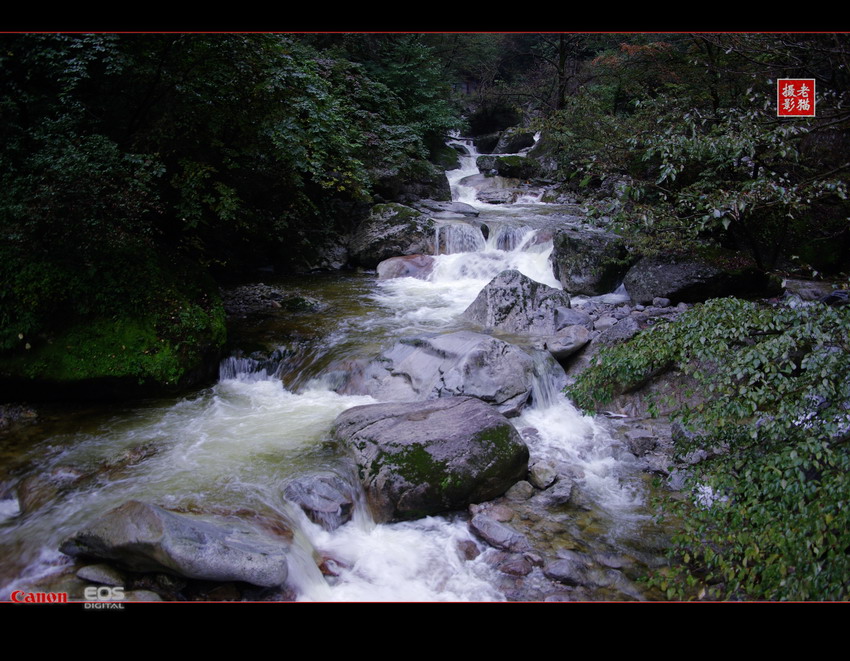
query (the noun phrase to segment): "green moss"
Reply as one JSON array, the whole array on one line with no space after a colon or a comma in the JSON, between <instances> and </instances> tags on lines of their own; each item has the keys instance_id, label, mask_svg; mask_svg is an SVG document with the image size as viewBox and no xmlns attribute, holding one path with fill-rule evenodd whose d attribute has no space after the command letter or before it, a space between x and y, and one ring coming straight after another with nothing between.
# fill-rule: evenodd
<instances>
[{"instance_id":1,"label":"green moss","mask_svg":"<svg viewBox=\"0 0 850 661\"><path fill-rule=\"evenodd\" d=\"M218 311L206 312L199 307L188 304L170 315L167 332L162 332L167 323L163 316L128 317L113 319L100 318L76 325L39 346L14 352L0 359L0 370L7 375L62 383L107 377L136 379L141 383L154 382L166 385L176 384L188 370L194 368L207 350L221 346L225 340L224 315Z\"/></svg>"},{"instance_id":2,"label":"green moss","mask_svg":"<svg viewBox=\"0 0 850 661\"><path fill-rule=\"evenodd\" d=\"M512 436L512 427L509 425L503 425L482 431L473 438L474 442L481 444L486 444L492 447L494 452L499 459L510 457L515 453L515 447Z\"/></svg>"},{"instance_id":3,"label":"green moss","mask_svg":"<svg viewBox=\"0 0 850 661\"><path fill-rule=\"evenodd\" d=\"M508 156L501 156L497 157L499 164L505 166L514 168L521 167L526 161L526 159L522 157L514 155Z\"/></svg>"},{"instance_id":4,"label":"green moss","mask_svg":"<svg viewBox=\"0 0 850 661\"><path fill-rule=\"evenodd\" d=\"M385 463L391 463L402 476L413 483L424 483L436 485L447 469L446 463L437 461L429 454L425 448L419 445L412 445L400 449L392 454L382 451L377 457L373 463L376 473Z\"/></svg>"},{"instance_id":5,"label":"green moss","mask_svg":"<svg viewBox=\"0 0 850 661\"><path fill-rule=\"evenodd\" d=\"M445 170L456 169L460 168L459 154L455 149L447 145L444 145L433 151L431 158L431 162Z\"/></svg>"},{"instance_id":6,"label":"green moss","mask_svg":"<svg viewBox=\"0 0 850 661\"><path fill-rule=\"evenodd\" d=\"M411 221L423 215L418 211L410 207L397 203L385 203L372 206L372 214L384 217L392 216L399 221Z\"/></svg>"}]
</instances>

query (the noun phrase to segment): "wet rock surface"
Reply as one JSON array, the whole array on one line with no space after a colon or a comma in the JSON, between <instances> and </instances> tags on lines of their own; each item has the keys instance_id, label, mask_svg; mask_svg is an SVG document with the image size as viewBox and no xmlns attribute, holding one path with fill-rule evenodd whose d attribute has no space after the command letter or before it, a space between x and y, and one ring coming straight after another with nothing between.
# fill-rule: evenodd
<instances>
[{"instance_id":1,"label":"wet rock surface","mask_svg":"<svg viewBox=\"0 0 850 661\"><path fill-rule=\"evenodd\" d=\"M474 398L455 397L415 403L386 403L355 407L340 414L333 425L332 436L349 448L355 458L373 515L378 522L418 518L443 511L462 509L472 502L488 500L503 493L527 474L528 449L510 422L492 407Z\"/></svg>"},{"instance_id":2,"label":"wet rock surface","mask_svg":"<svg viewBox=\"0 0 850 661\"><path fill-rule=\"evenodd\" d=\"M408 255L389 258L379 263L376 268L379 280L383 280L402 277L412 277L420 279L427 279L428 275L432 272L434 264L434 258L428 255Z\"/></svg>"},{"instance_id":3,"label":"wet rock surface","mask_svg":"<svg viewBox=\"0 0 850 661\"><path fill-rule=\"evenodd\" d=\"M463 313L464 318L485 327L513 333L543 336L555 335L556 330L555 309L570 307L570 298L567 293L535 281L515 270L509 270L501 273L485 286L473 302Z\"/></svg>"},{"instance_id":4,"label":"wet rock surface","mask_svg":"<svg viewBox=\"0 0 850 661\"><path fill-rule=\"evenodd\" d=\"M137 501L130 501L107 513L61 544L62 553L77 557L90 557L113 561L132 571L169 573L188 578L216 581L240 581L263 587L280 586L286 582L288 565L285 547L279 540L265 536L240 521L233 520L213 522L168 511L158 506Z\"/></svg>"},{"instance_id":5,"label":"wet rock surface","mask_svg":"<svg viewBox=\"0 0 850 661\"><path fill-rule=\"evenodd\" d=\"M404 401L461 396L471 396L495 405L501 413L510 416L518 414L527 401L531 391L533 366L532 359L519 348L491 336L467 331L460 331L455 333L409 338L396 343L393 347L359 369L349 369L346 376L347 382L337 391L347 394L368 394L383 401Z\"/></svg>"},{"instance_id":6,"label":"wet rock surface","mask_svg":"<svg viewBox=\"0 0 850 661\"><path fill-rule=\"evenodd\" d=\"M357 491L346 479L332 472L325 472L301 477L289 483L284 490L286 498L301 507L309 518L327 531L334 530L351 519L354 509Z\"/></svg>"},{"instance_id":7,"label":"wet rock surface","mask_svg":"<svg viewBox=\"0 0 850 661\"><path fill-rule=\"evenodd\" d=\"M374 205L369 215L356 230L349 245L352 264L366 268L374 268L382 261L389 258L403 255L424 254L434 254L434 222L428 216L408 206L394 203Z\"/></svg>"},{"instance_id":8,"label":"wet rock surface","mask_svg":"<svg viewBox=\"0 0 850 661\"><path fill-rule=\"evenodd\" d=\"M242 319L256 315L274 313L279 310L295 313L311 313L322 309L323 305L316 299L283 289L283 288L262 283L253 283L220 290L225 310L230 319Z\"/></svg>"}]
</instances>

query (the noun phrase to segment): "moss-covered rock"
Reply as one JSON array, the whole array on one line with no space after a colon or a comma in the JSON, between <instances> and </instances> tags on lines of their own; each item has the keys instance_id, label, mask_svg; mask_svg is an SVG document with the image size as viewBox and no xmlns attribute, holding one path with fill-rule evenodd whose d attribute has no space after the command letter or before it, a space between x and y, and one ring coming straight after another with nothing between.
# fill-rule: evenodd
<instances>
[{"instance_id":1,"label":"moss-covered rock","mask_svg":"<svg viewBox=\"0 0 850 661\"><path fill-rule=\"evenodd\" d=\"M492 407L477 399L466 397L452 397L423 402L378 404L356 407L342 413L334 423L332 435L352 450L375 519L379 522L417 518L449 510L465 508L471 503L489 500L502 494L527 473L528 449L508 420Z\"/></svg>"},{"instance_id":2,"label":"moss-covered rock","mask_svg":"<svg viewBox=\"0 0 850 661\"><path fill-rule=\"evenodd\" d=\"M418 254L434 254L435 224L429 217L410 207L396 203L376 204L368 216L359 226L353 236L350 245L351 260L354 265L366 268L374 268L382 261L394 256Z\"/></svg>"},{"instance_id":3,"label":"moss-covered rock","mask_svg":"<svg viewBox=\"0 0 850 661\"><path fill-rule=\"evenodd\" d=\"M557 231L553 237L553 251L550 257L554 272L565 290L573 294L600 295L611 292L622 280L634 259L627 250L625 241L617 235L597 230L566 229Z\"/></svg>"}]
</instances>

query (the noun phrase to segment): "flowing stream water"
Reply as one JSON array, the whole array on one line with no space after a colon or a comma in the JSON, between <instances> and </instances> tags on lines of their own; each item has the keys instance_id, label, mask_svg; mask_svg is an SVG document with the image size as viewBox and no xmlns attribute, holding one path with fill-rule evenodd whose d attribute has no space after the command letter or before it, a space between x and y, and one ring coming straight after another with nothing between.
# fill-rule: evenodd
<instances>
[{"instance_id":1,"label":"flowing stream water","mask_svg":"<svg viewBox=\"0 0 850 661\"><path fill-rule=\"evenodd\" d=\"M458 317L492 278L505 269L516 269L535 280L560 289L548 262L552 244L540 230L558 210L531 194L508 206L480 203L464 179L478 174L473 144L462 140L469 152L460 169L447 173L454 199L475 205L490 230L486 240L478 225L460 220L439 220L435 266L428 279L402 278L381 281L372 273L331 273L290 278L274 284L319 302L310 313L267 315L240 331L246 350L260 349L274 360L236 355L222 362L218 384L176 400L149 401L106 410L62 410L46 414L23 435L0 438L0 600L16 589L49 589L74 567L72 560L58 551L61 541L112 508L134 498L179 511L234 515L247 512L260 518L284 520L293 532L288 598L329 601L500 600L511 598L486 546L470 533L465 512L402 523L375 525L361 499L350 522L330 532L313 523L283 495L286 484L306 471L327 470L349 475L349 458L326 436L335 417L349 407L376 402L372 397L339 395L334 390L334 374L346 360L371 357L404 335L479 329ZM643 481L634 473L629 456L594 419L581 415L562 394L563 372L554 360L528 346L537 363L532 405L512 421L528 441L532 459L571 465L590 505L576 515L588 519L580 530L593 531L595 545L619 552L633 547L645 522ZM29 479L30 501L23 512L14 485ZM482 552L470 560L458 551L460 545L474 545ZM329 577L317 566L323 559L334 568ZM551 525L546 534L558 538ZM562 547L576 548L574 540Z\"/></svg>"}]
</instances>

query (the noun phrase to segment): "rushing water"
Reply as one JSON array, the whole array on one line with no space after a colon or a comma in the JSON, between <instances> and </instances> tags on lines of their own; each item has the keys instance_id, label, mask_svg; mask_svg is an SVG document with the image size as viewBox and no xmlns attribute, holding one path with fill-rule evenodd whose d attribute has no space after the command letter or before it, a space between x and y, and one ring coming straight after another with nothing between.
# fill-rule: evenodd
<instances>
[{"instance_id":1,"label":"rushing water","mask_svg":"<svg viewBox=\"0 0 850 661\"><path fill-rule=\"evenodd\" d=\"M376 525L363 505L357 506L353 520L330 533L313 523L283 496L286 483L306 471L325 469L344 474L351 469L345 455L326 438L334 417L349 407L374 402L370 396L342 396L333 391L332 372L346 360L371 357L403 335L474 328L458 318L488 281L505 269L516 269L538 281L560 289L548 263L552 243L542 239L534 222L524 222L542 210L538 202L496 209L476 201L473 190L460 182L476 172L474 147L459 170L447 173L455 198L478 206L490 232L486 239L477 225L454 220L439 223L435 269L427 280L408 278L378 281L373 274L331 274L290 279L280 285L317 299L322 305L311 313L269 316L242 333L246 343L261 348L274 359L236 356L223 361L218 384L177 401L157 401L113 411L64 413L46 421L24 440L7 437L1 451L8 460L0 478L0 599L15 589L43 588L72 567L72 561L57 550L61 541L103 513L133 498L181 511L227 514L248 511L285 521L294 532L289 588L300 600L501 600L506 597L487 552L466 560L458 551L460 543L485 547L472 536L462 513L391 525ZM581 415L560 393L562 371L548 355L528 349L537 361L533 405L512 421L528 440L533 461L544 459L571 465L608 529L602 534L611 540L629 535L630 522L640 518L641 489L629 475L628 458L592 419ZM29 502L23 512L12 485L29 480ZM316 558L330 559L335 576L324 577L317 567Z\"/></svg>"}]
</instances>

